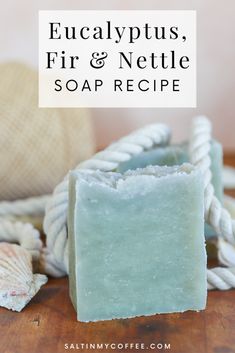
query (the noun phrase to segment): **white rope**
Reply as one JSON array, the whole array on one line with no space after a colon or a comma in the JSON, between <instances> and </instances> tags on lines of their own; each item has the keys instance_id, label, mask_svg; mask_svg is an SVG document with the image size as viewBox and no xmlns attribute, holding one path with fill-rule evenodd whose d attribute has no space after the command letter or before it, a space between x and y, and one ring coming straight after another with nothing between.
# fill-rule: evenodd
<instances>
[{"instance_id":1,"label":"white rope","mask_svg":"<svg viewBox=\"0 0 235 353\"><path fill-rule=\"evenodd\" d=\"M217 246L218 248L218 258L219 262L228 267L235 267L235 245L228 242L224 239L219 237ZM224 195L223 200L224 207L228 210L233 219L234 217L235 219L235 200L232 196Z\"/></svg>"},{"instance_id":2,"label":"white rope","mask_svg":"<svg viewBox=\"0 0 235 353\"><path fill-rule=\"evenodd\" d=\"M192 137L190 143L190 155L192 164L200 168L203 174L204 178L204 192L205 220L213 227L216 232L217 236L222 236L230 243L235 243L235 223L232 219L228 211L224 208L222 206L220 202L215 195L213 186L211 182L212 174L210 169L211 163L210 155L209 155L211 144L211 125L208 119L204 117L199 117L194 120L193 125L193 130Z\"/></svg>"},{"instance_id":3,"label":"white rope","mask_svg":"<svg viewBox=\"0 0 235 353\"><path fill-rule=\"evenodd\" d=\"M206 117L201 116L195 119L193 122L192 136L190 142L190 161L196 166L201 169L204 179L204 195L205 217L206 222L212 226L219 237L223 237L231 244L235 244L235 223L232 219L228 211L224 208L222 206L220 202L215 195L213 186L211 182L212 174L210 169L211 163L210 152L212 136L211 135L211 124ZM208 285L208 289L215 289L215 288L223 290L235 287L235 273L233 268L222 268L218 267L216 268L207 270Z\"/></svg>"},{"instance_id":4,"label":"white rope","mask_svg":"<svg viewBox=\"0 0 235 353\"><path fill-rule=\"evenodd\" d=\"M38 230L35 229L32 225L28 223L14 222L7 220L1 219L0 224L0 242L4 241L13 243L17 243L30 252L32 256L33 260L39 260L42 247L42 242L40 238L40 234Z\"/></svg>"},{"instance_id":5,"label":"white rope","mask_svg":"<svg viewBox=\"0 0 235 353\"><path fill-rule=\"evenodd\" d=\"M0 217L15 216L26 216L24 215L32 216L36 215L36 216L44 214L45 210L46 203L48 202L50 196L49 195L46 195L42 196L34 197L23 200L11 201L12 202L6 201L4 201L0 203Z\"/></svg>"},{"instance_id":6,"label":"white rope","mask_svg":"<svg viewBox=\"0 0 235 353\"><path fill-rule=\"evenodd\" d=\"M23 200L19 200L12 202L4 201L0 203L0 241L5 241L15 243L17 243L26 249L31 253L33 260L39 260L42 248L42 242L40 238L40 234L38 230L34 228L32 224L15 221L14 220L15 217L24 216L34 216L43 215L45 211L45 207L46 203L49 199L49 195L44 195L46 196L35 197Z\"/></svg>"},{"instance_id":7,"label":"white rope","mask_svg":"<svg viewBox=\"0 0 235 353\"><path fill-rule=\"evenodd\" d=\"M47 273L53 276L62 276L68 273L68 254L67 231L67 219L68 197L68 176L66 176L63 182L58 185L55 190L51 199L48 203L46 209L46 213L44 221L44 230L47 236L47 247L43 255L43 261ZM165 145L169 143L170 137L170 131L168 127L162 124L152 124L154 125L149 125L135 132L113 144L103 151L98 153L88 160L80 164L77 168L82 169L98 169L104 171L112 171L116 169L120 163L129 160L134 156L157 145Z\"/></svg>"},{"instance_id":8,"label":"white rope","mask_svg":"<svg viewBox=\"0 0 235 353\"><path fill-rule=\"evenodd\" d=\"M235 267L231 268L215 267L217 268L209 269L207 271L207 286L208 290L216 289L223 290L227 290L233 288L235 288Z\"/></svg>"},{"instance_id":9,"label":"white rope","mask_svg":"<svg viewBox=\"0 0 235 353\"><path fill-rule=\"evenodd\" d=\"M218 241L217 248L218 246L218 259L220 263L227 267L235 267L235 246L231 244L230 244L225 240L223 238L219 238Z\"/></svg>"}]
</instances>

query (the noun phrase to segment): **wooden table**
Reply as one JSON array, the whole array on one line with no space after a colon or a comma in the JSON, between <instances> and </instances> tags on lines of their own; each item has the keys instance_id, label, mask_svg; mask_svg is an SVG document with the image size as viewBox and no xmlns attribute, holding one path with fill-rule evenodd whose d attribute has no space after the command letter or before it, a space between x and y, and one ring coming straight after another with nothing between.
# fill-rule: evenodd
<instances>
[{"instance_id":1,"label":"wooden table","mask_svg":"<svg viewBox=\"0 0 235 353\"><path fill-rule=\"evenodd\" d=\"M230 353L235 352L235 290L222 292L216 291L209 292L206 311L200 312L186 312L182 314L168 314L122 320L117 320L86 324L76 322L76 315L69 298L68 291L68 281L66 277L61 279L50 279L49 281L21 313L15 313L0 307L0 353L28 353L93 352L157 352L192 353ZM82 349L82 344L96 344L98 343L130 343L145 343L145 349L110 349ZM225 162L235 166L235 157L227 156ZM66 349L65 344L76 344L81 349ZM150 349L150 344L158 344L158 348ZM230 194L235 196L234 192Z\"/></svg>"}]
</instances>

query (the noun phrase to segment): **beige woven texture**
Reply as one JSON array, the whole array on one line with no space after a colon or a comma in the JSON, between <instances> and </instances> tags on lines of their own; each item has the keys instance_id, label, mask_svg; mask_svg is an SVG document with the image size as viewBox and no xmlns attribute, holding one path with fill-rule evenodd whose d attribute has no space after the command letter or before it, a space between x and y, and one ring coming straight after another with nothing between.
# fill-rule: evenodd
<instances>
[{"instance_id":1,"label":"beige woven texture","mask_svg":"<svg viewBox=\"0 0 235 353\"><path fill-rule=\"evenodd\" d=\"M67 173L71 169L81 161L90 157L94 152L94 142L92 126L88 111L84 109L56 109L38 108L38 78L36 72L21 64L14 63L0 64L0 183L0 200L11 200L50 193Z\"/></svg>"}]
</instances>

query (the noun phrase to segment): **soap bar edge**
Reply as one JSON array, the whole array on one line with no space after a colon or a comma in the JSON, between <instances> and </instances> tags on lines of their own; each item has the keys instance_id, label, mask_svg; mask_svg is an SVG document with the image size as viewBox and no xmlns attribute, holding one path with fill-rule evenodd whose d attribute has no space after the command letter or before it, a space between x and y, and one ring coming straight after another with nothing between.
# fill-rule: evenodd
<instances>
[{"instance_id":1,"label":"soap bar edge","mask_svg":"<svg viewBox=\"0 0 235 353\"><path fill-rule=\"evenodd\" d=\"M74 234L75 230L74 228L75 226L75 220L76 194L76 182L77 182L75 173L72 170L69 174L69 193L68 218L68 235L69 265L69 293L72 303L77 314L78 316L77 303L77 289L73 293L72 288L71 280L74 278L75 283L77 284L76 274L76 270L74 264L72 260L72 255L76 262L75 240L76 241Z\"/></svg>"}]
</instances>

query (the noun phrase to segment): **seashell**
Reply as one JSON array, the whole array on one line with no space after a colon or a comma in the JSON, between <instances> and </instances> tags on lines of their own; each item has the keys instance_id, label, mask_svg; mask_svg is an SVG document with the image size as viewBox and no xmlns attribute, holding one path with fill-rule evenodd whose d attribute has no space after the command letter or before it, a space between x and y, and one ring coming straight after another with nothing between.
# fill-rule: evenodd
<instances>
[{"instance_id":1,"label":"seashell","mask_svg":"<svg viewBox=\"0 0 235 353\"><path fill-rule=\"evenodd\" d=\"M32 269L32 258L29 252L20 246L3 242L4 243L0 243L0 306L5 307L14 311L21 311L39 290L41 286L47 282L47 278L45 275L37 274L33 274Z\"/></svg>"}]
</instances>

